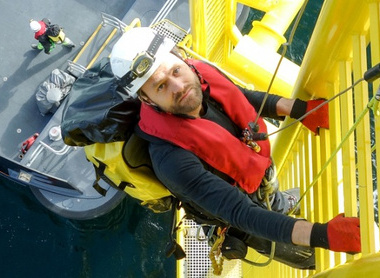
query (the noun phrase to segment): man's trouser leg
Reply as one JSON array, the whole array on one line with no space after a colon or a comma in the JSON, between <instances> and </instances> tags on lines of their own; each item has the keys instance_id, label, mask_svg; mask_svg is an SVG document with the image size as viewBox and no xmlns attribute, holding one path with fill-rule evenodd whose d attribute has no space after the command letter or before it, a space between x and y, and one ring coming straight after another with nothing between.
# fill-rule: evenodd
<instances>
[{"instance_id":1,"label":"man's trouser leg","mask_svg":"<svg viewBox=\"0 0 380 278\"><path fill-rule=\"evenodd\" d=\"M251 199L256 203L260 204L262 207L267 208L267 203L270 202L271 210L285 214L289 213L293 209L300 197L299 188L290 189L283 192L278 191L279 185L277 178L275 165L272 163L270 167L266 171L266 173L258 190L251 195ZM293 214L299 214L299 208L297 208Z\"/></svg>"}]
</instances>

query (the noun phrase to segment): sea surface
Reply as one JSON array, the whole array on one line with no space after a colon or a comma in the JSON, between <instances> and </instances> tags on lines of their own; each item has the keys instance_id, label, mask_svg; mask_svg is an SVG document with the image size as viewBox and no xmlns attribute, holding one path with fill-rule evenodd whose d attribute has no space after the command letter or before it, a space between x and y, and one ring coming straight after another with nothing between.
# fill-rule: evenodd
<instances>
[{"instance_id":1,"label":"sea surface","mask_svg":"<svg viewBox=\"0 0 380 278\"><path fill-rule=\"evenodd\" d=\"M118 207L108 214L97 219L85 221L74 221L63 218L47 210L37 201L29 190L15 183L1 178L0 184L0 276L8 278L13 277L66 277L70 278L109 277L175 277L175 262L173 258L167 259L165 255L165 249L169 236L169 229L171 224L170 214L154 214L141 207L133 198L126 198Z\"/></svg>"},{"instance_id":2,"label":"sea surface","mask_svg":"<svg viewBox=\"0 0 380 278\"><path fill-rule=\"evenodd\" d=\"M85 221L75 221L62 218L44 208L35 198L30 190L4 178L0 178L0 276L5 278L22 277L36 277L41 278L48 277L89 278L124 277L137 278L142 277L175 278L175 258L165 258L165 248L168 241L171 222L170 213L164 214L155 214L141 207L134 199L126 198L118 207L108 214L97 219ZM308 3L307 9L301 21L293 43L288 50L287 57L300 65L323 1L319 0L313 0ZM250 21L260 16L260 13L254 12L250 15Z\"/></svg>"}]
</instances>

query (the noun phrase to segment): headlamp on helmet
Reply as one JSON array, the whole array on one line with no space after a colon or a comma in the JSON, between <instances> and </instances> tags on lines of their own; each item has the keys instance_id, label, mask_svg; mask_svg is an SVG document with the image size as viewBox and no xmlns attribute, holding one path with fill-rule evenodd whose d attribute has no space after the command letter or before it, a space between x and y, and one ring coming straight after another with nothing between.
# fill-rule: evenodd
<instances>
[{"instance_id":1,"label":"headlamp on helmet","mask_svg":"<svg viewBox=\"0 0 380 278\"><path fill-rule=\"evenodd\" d=\"M121 80L120 84L126 88L132 97L137 97L137 92L141 87L155 71L164 60L166 55L171 51L175 44L172 40L165 37L157 33L153 29L146 27L138 27L132 29L124 34L115 45L112 51L110 60L113 73Z\"/></svg>"},{"instance_id":2,"label":"headlamp on helmet","mask_svg":"<svg viewBox=\"0 0 380 278\"><path fill-rule=\"evenodd\" d=\"M145 75L143 74L146 74L152 66L154 62L155 58L155 57L150 55L148 52L143 52L139 54L138 55L132 62L131 70L136 77L141 77Z\"/></svg>"}]
</instances>

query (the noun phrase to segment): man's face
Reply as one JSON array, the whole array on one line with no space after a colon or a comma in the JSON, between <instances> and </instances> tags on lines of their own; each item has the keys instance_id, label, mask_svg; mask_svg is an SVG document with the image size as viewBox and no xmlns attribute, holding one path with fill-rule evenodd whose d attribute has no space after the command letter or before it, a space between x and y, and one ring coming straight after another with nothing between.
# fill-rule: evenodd
<instances>
[{"instance_id":1,"label":"man's face","mask_svg":"<svg viewBox=\"0 0 380 278\"><path fill-rule=\"evenodd\" d=\"M163 111L175 114L185 114L191 116L198 117L202 104L202 99L203 97L200 83L197 76L187 64L171 53L154 73L141 88L144 93L148 97L147 102L153 103L160 107Z\"/></svg>"}]
</instances>

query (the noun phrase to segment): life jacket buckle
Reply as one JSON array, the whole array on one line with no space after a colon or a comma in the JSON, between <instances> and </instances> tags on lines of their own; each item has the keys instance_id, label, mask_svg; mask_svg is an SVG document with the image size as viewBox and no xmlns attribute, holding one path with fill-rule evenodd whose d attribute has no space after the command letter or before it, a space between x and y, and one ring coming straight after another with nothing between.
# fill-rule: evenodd
<instances>
[{"instance_id":1,"label":"life jacket buckle","mask_svg":"<svg viewBox=\"0 0 380 278\"><path fill-rule=\"evenodd\" d=\"M261 147L257 144L257 142L253 140L252 135L248 128L247 128L242 131L242 135L241 139L245 144L256 152L258 152L257 153L261 151Z\"/></svg>"}]
</instances>

